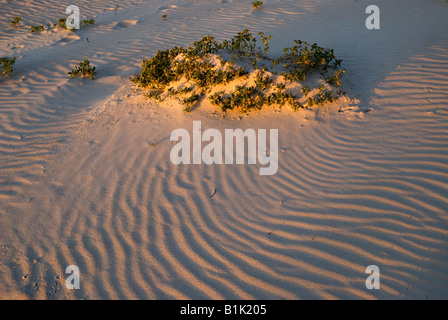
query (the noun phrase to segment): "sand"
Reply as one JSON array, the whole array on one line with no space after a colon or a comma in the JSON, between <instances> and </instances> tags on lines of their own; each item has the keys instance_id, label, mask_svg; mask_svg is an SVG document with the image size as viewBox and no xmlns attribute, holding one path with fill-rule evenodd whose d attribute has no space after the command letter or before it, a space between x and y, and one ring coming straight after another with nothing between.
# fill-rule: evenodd
<instances>
[{"instance_id":1,"label":"sand","mask_svg":"<svg viewBox=\"0 0 448 320\"><path fill-rule=\"evenodd\" d=\"M448 2L440 0L375 1L381 10L381 30L367 30L365 25L367 1L264 1L263 9L253 10L249 1L76 1L83 18L95 18L95 25L73 32L58 30L31 33L28 26L64 18L67 4L52 0L20 1L4 0L0 2L0 56L17 56L12 78L0 78L0 299L448 299L448 92ZM298 39L334 49L347 71L342 81L347 97L336 103L307 110L268 109L246 115L232 111L225 116L214 107L206 104L187 114L175 99L162 104L143 98L142 91L129 83L129 77L139 72L142 60L152 57L158 50L189 45L208 33L220 40L229 39L245 28L273 36L270 49L274 55ZM170 162L171 132L179 127L191 130L193 121L201 121L203 129L279 129L279 171L273 176L259 176L258 165L175 165ZM86 57L97 69L96 80L69 79L67 72ZM376 264L380 270L381 289L367 290L365 268ZM67 290L65 268L74 264L80 269L80 289ZM12 30L9 23L14 16L22 16L25 26Z\"/></svg>"}]
</instances>

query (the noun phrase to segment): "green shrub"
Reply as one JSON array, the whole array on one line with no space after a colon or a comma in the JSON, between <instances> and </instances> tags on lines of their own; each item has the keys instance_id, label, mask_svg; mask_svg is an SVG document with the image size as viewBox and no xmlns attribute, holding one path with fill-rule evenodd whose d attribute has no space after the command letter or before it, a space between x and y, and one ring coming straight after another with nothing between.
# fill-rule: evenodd
<instances>
[{"instance_id":1,"label":"green shrub","mask_svg":"<svg viewBox=\"0 0 448 320\"><path fill-rule=\"evenodd\" d=\"M286 84L284 83L277 83L276 87L278 91L284 91L286 88Z\"/></svg>"},{"instance_id":2,"label":"green shrub","mask_svg":"<svg viewBox=\"0 0 448 320\"><path fill-rule=\"evenodd\" d=\"M258 33L263 43L263 48L257 46L257 39L250 34L249 30L245 29L232 38L221 43L211 36L205 36L188 48L178 47L160 51L153 57L147 60L143 60L141 73L129 79L138 86L153 90L145 96L162 101L161 96L178 96L188 112L206 96L212 105L216 105L224 112L235 109L245 112L271 105L289 105L295 110L314 106L337 100L342 91L333 91L331 87L341 85L340 76L345 70L339 69L342 61L337 59L333 51L297 39L294 46L283 50L283 55L275 58L267 57L271 36L264 36L263 32ZM320 75L318 90L311 90L304 82L310 74ZM213 92L216 86L228 84L231 91L226 93L222 91ZM277 66L283 64L282 73L278 76L276 70L268 70L267 65ZM247 70L240 65L250 64L253 68ZM238 79L242 84L232 85L233 81ZM172 84L177 83L177 88Z\"/></svg>"},{"instance_id":3,"label":"green shrub","mask_svg":"<svg viewBox=\"0 0 448 320\"><path fill-rule=\"evenodd\" d=\"M0 60L1 65L2 69L2 73L9 77L12 75L13 71L13 66L16 60L16 57L9 58L5 57L1 57Z\"/></svg>"},{"instance_id":4,"label":"green shrub","mask_svg":"<svg viewBox=\"0 0 448 320\"><path fill-rule=\"evenodd\" d=\"M328 77L326 77L326 82L334 86L340 86L341 84L341 82L340 75L345 73L345 70L336 70L333 75L334 76Z\"/></svg>"},{"instance_id":5,"label":"green shrub","mask_svg":"<svg viewBox=\"0 0 448 320\"><path fill-rule=\"evenodd\" d=\"M267 56L269 49L269 44L272 37L270 36L265 37L263 32L259 32L259 34L261 38L264 45L264 52Z\"/></svg>"},{"instance_id":6,"label":"green shrub","mask_svg":"<svg viewBox=\"0 0 448 320\"><path fill-rule=\"evenodd\" d=\"M141 74L131 78L131 81L137 84L142 87L159 88L163 88L171 82L175 80L175 74L172 68L174 58L184 50L179 48L175 48L170 50L158 51L156 55L152 58L148 60L144 60L142 64L142 69Z\"/></svg>"},{"instance_id":7,"label":"green shrub","mask_svg":"<svg viewBox=\"0 0 448 320\"><path fill-rule=\"evenodd\" d=\"M66 24L67 18L60 18L56 20L56 23L47 23L47 29L50 30L52 25L54 28L58 27L67 30L73 31L76 29L69 29ZM91 18L89 19L85 19L80 22L80 26L84 26L86 27L90 25L94 25L95 24L95 20ZM31 32L39 32L44 30L44 26L42 25L37 25L35 26L31 26ZM14 19L11 23L12 25L15 20ZM21 21L21 17L17 17L15 18L20 18L20 22ZM18 24L18 22L15 23Z\"/></svg>"},{"instance_id":8,"label":"green shrub","mask_svg":"<svg viewBox=\"0 0 448 320\"><path fill-rule=\"evenodd\" d=\"M255 9L259 9L263 6L263 2L261 1L255 1L251 2L251 3Z\"/></svg>"},{"instance_id":9,"label":"green shrub","mask_svg":"<svg viewBox=\"0 0 448 320\"><path fill-rule=\"evenodd\" d=\"M37 26L32 26L30 27L30 31L34 33L43 31L44 30L44 26L42 25L35 25Z\"/></svg>"},{"instance_id":10,"label":"green shrub","mask_svg":"<svg viewBox=\"0 0 448 320\"><path fill-rule=\"evenodd\" d=\"M66 18L60 18L56 20L58 21L54 24L55 27L58 26L61 28L68 30L66 29L68 29L66 25Z\"/></svg>"},{"instance_id":11,"label":"green shrub","mask_svg":"<svg viewBox=\"0 0 448 320\"><path fill-rule=\"evenodd\" d=\"M263 72L258 72L256 76L254 81L255 81L256 86L261 88L261 90L265 90L271 87L272 84L274 80L268 76L263 77Z\"/></svg>"},{"instance_id":12,"label":"green shrub","mask_svg":"<svg viewBox=\"0 0 448 320\"><path fill-rule=\"evenodd\" d=\"M304 86L301 88L301 92L302 91L304 96L306 97L308 94L310 90L308 86Z\"/></svg>"},{"instance_id":13,"label":"green shrub","mask_svg":"<svg viewBox=\"0 0 448 320\"><path fill-rule=\"evenodd\" d=\"M148 92L147 93L143 95L147 97L147 98L154 99L160 102L163 101L161 94L164 92L160 90L153 90Z\"/></svg>"},{"instance_id":14,"label":"green shrub","mask_svg":"<svg viewBox=\"0 0 448 320\"><path fill-rule=\"evenodd\" d=\"M189 97L187 98L182 100L182 103L186 105L185 111L188 112L192 111L191 110L194 106L199 100L201 96L200 94L194 93Z\"/></svg>"},{"instance_id":15,"label":"green shrub","mask_svg":"<svg viewBox=\"0 0 448 320\"><path fill-rule=\"evenodd\" d=\"M85 61L79 63L79 66L75 66L75 69L73 69L69 72L68 73L70 77L69 78L77 77L78 76L82 76L82 78L89 77L93 80L95 79L95 75L96 71L95 72L96 67L92 66L90 66L90 63L88 59L83 60Z\"/></svg>"},{"instance_id":16,"label":"green shrub","mask_svg":"<svg viewBox=\"0 0 448 320\"><path fill-rule=\"evenodd\" d=\"M284 74L286 79L292 81L305 81L308 74L317 71L327 71L328 67L335 68L340 67L342 60L336 59L333 49L329 50L320 47L315 43L311 45L305 41L295 40L295 46L283 49L284 55L282 59L284 63Z\"/></svg>"},{"instance_id":17,"label":"green shrub","mask_svg":"<svg viewBox=\"0 0 448 320\"><path fill-rule=\"evenodd\" d=\"M21 20L22 22L22 18L18 16L14 17L11 21L11 27L14 28L18 28L20 25Z\"/></svg>"},{"instance_id":18,"label":"green shrub","mask_svg":"<svg viewBox=\"0 0 448 320\"><path fill-rule=\"evenodd\" d=\"M59 18L56 23L53 24L54 27L58 26L59 27L63 29L68 30L74 31L76 29L68 28L66 23L67 19L68 18ZM91 18L89 19L85 19L80 22L80 26L84 26L86 27L90 25L94 25L95 24L95 20Z\"/></svg>"},{"instance_id":19,"label":"green shrub","mask_svg":"<svg viewBox=\"0 0 448 320\"><path fill-rule=\"evenodd\" d=\"M252 60L256 50L257 50L256 43L257 40L250 33L248 29L246 29L242 32L239 32L236 36L229 41L223 41L222 47L232 53L237 54L240 59L246 57Z\"/></svg>"},{"instance_id":20,"label":"green shrub","mask_svg":"<svg viewBox=\"0 0 448 320\"><path fill-rule=\"evenodd\" d=\"M81 21L81 26L86 26L93 25L95 24L95 20L91 18L87 20L86 19Z\"/></svg>"}]
</instances>

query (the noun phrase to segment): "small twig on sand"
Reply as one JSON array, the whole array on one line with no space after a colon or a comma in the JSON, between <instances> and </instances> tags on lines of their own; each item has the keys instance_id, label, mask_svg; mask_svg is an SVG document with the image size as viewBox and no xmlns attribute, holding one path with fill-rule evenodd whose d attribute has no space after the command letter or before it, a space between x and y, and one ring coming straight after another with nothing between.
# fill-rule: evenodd
<instances>
[{"instance_id":1,"label":"small twig on sand","mask_svg":"<svg viewBox=\"0 0 448 320\"><path fill-rule=\"evenodd\" d=\"M208 197L211 198L216 194L216 189L215 187L213 194Z\"/></svg>"}]
</instances>

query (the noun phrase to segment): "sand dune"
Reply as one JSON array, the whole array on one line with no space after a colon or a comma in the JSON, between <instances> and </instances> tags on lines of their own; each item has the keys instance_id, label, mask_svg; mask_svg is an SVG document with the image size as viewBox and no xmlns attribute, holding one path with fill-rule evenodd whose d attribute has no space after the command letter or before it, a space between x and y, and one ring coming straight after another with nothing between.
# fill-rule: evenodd
<instances>
[{"instance_id":1,"label":"sand dune","mask_svg":"<svg viewBox=\"0 0 448 320\"><path fill-rule=\"evenodd\" d=\"M18 299L447 299L448 282L448 142L448 41L446 37L448 5L442 1L377 1L382 11L382 30L370 31L364 27L366 3L339 1L266 1L263 10L253 10L249 1L78 1L82 16L95 18L95 25L75 32L49 31L32 35L27 27L9 30L9 20L19 14L27 24L43 23L64 16L64 8L54 0L36 1L3 1L0 5L0 56L18 56L13 77L0 79L0 298ZM348 71L344 83L348 98L332 105L294 112L284 109L243 115L231 112L225 118L210 105L186 114L174 99L162 105L146 99L127 79L138 71L142 60L176 44L186 46L208 33L221 40L229 38L246 28L273 34L272 51L278 53L297 38L335 49ZM228 128L279 129L279 170L274 176L259 176L258 165L174 165L169 161L171 131L180 127L191 130L193 121L202 121L203 129L214 128L222 131ZM86 57L97 67L97 80L68 79L67 72ZM65 289L66 266L75 264L81 269L81 290ZM367 290L365 267L374 264L381 268L381 290Z\"/></svg>"}]
</instances>

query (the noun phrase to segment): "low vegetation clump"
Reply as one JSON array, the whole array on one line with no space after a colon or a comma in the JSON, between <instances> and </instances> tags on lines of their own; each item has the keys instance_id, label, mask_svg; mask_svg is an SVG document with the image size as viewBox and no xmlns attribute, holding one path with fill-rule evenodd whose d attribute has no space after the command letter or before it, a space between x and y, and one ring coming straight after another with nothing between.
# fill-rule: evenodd
<instances>
[{"instance_id":1,"label":"low vegetation clump","mask_svg":"<svg viewBox=\"0 0 448 320\"><path fill-rule=\"evenodd\" d=\"M93 25L95 24L95 20L91 18L89 19L85 19L81 21L81 26L86 26Z\"/></svg>"},{"instance_id":2,"label":"low vegetation clump","mask_svg":"<svg viewBox=\"0 0 448 320\"><path fill-rule=\"evenodd\" d=\"M79 63L79 66L75 66L75 69L73 69L69 72L68 73L70 78L80 76L83 78L89 77L93 80L95 79L95 75L96 71L95 72L96 67L90 65L90 63L88 59L83 60L85 61Z\"/></svg>"},{"instance_id":3,"label":"low vegetation clump","mask_svg":"<svg viewBox=\"0 0 448 320\"><path fill-rule=\"evenodd\" d=\"M54 27L59 27L63 29L75 31L72 29L68 28L66 23L67 19L65 18L59 18L56 23L53 24ZM91 18L89 19L85 19L80 22L80 26L82 27L85 26L93 25L95 24L95 20Z\"/></svg>"},{"instance_id":4,"label":"low vegetation clump","mask_svg":"<svg viewBox=\"0 0 448 320\"><path fill-rule=\"evenodd\" d=\"M268 55L271 36L266 36L261 31L256 38L246 29L229 40L219 42L213 37L207 36L196 42L190 48L176 47L170 49L158 51L154 57L143 61L141 73L131 77L131 81L141 87L149 89L145 96L162 101L168 97L177 97L185 106L185 111L190 112L197 104L206 99L224 112L235 109L245 112L273 105L283 106L287 105L296 110L335 101L344 93L339 88L341 84L340 77L345 72L341 67L342 60L337 59L333 51L299 40L292 47L283 49L283 55L274 58ZM262 46L257 46L257 39L261 40Z\"/></svg>"},{"instance_id":5,"label":"low vegetation clump","mask_svg":"<svg viewBox=\"0 0 448 320\"><path fill-rule=\"evenodd\" d=\"M32 26L30 27L30 31L34 33L40 32L44 30L44 26L42 25L35 25L37 26Z\"/></svg>"},{"instance_id":6,"label":"low vegetation clump","mask_svg":"<svg viewBox=\"0 0 448 320\"><path fill-rule=\"evenodd\" d=\"M8 77L10 77L12 75L13 71L13 66L16 60L16 57L9 58L7 57L2 57L0 58L1 70L2 74L4 74Z\"/></svg>"},{"instance_id":7,"label":"low vegetation clump","mask_svg":"<svg viewBox=\"0 0 448 320\"><path fill-rule=\"evenodd\" d=\"M12 28L16 28L20 27L20 23L22 22L22 18L18 16L17 16L13 18L10 23Z\"/></svg>"},{"instance_id":8,"label":"low vegetation clump","mask_svg":"<svg viewBox=\"0 0 448 320\"><path fill-rule=\"evenodd\" d=\"M255 9L258 9L262 7L263 5L263 1L255 1L251 2L251 3Z\"/></svg>"},{"instance_id":9,"label":"low vegetation clump","mask_svg":"<svg viewBox=\"0 0 448 320\"><path fill-rule=\"evenodd\" d=\"M57 19L56 23L53 24L54 27L59 27L63 29L68 29L66 23L66 18L61 18Z\"/></svg>"},{"instance_id":10,"label":"low vegetation clump","mask_svg":"<svg viewBox=\"0 0 448 320\"><path fill-rule=\"evenodd\" d=\"M73 31L76 29L68 28L67 25L67 18L58 18L55 23L48 23L46 24L47 28L47 30L51 30L52 26L54 28L59 28L67 30ZM89 19L85 19L81 21L80 22L80 27L86 27L90 25L94 25L95 24L95 20L91 18ZM35 33L38 32L44 31L44 25L38 24L39 25L31 26L30 28L31 32ZM20 17L15 17L11 22L11 26L15 28L17 28L18 27L20 22L22 21ZM16 19L19 18L19 20Z\"/></svg>"}]
</instances>

